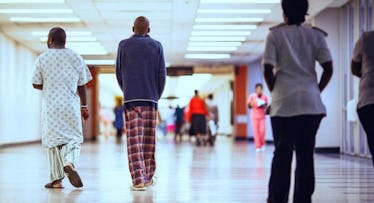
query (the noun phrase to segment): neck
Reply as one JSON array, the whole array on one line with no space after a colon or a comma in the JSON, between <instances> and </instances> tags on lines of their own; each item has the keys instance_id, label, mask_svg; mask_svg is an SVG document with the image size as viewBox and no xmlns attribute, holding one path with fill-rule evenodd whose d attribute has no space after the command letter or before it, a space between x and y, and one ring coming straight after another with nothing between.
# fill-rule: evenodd
<instances>
[{"instance_id":1,"label":"neck","mask_svg":"<svg viewBox=\"0 0 374 203\"><path fill-rule=\"evenodd\" d=\"M64 49L65 47L65 45L52 45L51 48L56 49Z\"/></svg>"},{"instance_id":2,"label":"neck","mask_svg":"<svg viewBox=\"0 0 374 203\"><path fill-rule=\"evenodd\" d=\"M135 32L135 35L144 35L142 36L147 35L147 33L143 33Z\"/></svg>"}]
</instances>

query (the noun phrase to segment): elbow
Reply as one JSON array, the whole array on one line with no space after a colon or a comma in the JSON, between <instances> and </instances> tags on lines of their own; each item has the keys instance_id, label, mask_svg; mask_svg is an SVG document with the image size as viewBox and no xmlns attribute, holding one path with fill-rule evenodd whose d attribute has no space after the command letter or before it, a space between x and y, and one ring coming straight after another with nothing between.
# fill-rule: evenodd
<instances>
[{"instance_id":1,"label":"elbow","mask_svg":"<svg viewBox=\"0 0 374 203\"><path fill-rule=\"evenodd\" d=\"M362 63L360 63L352 61L351 66L351 70L352 74L358 77L361 77L362 75L361 71Z\"/></svg>"},{"instance_id":2,"label":"elbow","mask_svg":"<svg viewBox=\"0 0 374 203\"><path fill-rule=\"evenodd\" d=\"M326 74L330 77L332 77L333 73L333 68L331 67L333 66L329 67L324 70Z\"/></svg>"}]
</instances>

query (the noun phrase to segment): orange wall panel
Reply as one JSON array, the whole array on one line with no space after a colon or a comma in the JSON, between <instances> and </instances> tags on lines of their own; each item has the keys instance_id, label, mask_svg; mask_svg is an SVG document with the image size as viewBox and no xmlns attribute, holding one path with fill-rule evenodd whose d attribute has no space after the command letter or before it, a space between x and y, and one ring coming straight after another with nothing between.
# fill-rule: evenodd
<instances>
[{"instance_id":1,"label":"orange wall panel","mask_svg":"<svg viewBox=\"0 0 374 203\"><path fill-rule=\"evenodd\" d=\"M246 102L247 98L247 66L243 65L241 66L235 67L235 71L234 92L234 119L235 133L236 139L247 139L248 135L247 134L247 106Z\"/></svg>"}]
</instances>

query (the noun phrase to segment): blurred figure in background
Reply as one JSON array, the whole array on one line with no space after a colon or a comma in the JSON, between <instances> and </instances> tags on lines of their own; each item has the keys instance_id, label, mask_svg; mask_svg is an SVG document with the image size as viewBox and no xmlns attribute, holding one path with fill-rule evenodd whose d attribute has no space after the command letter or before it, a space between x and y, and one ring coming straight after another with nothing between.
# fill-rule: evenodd
<instances>
[{"instance_id":1,"label":"blurred figure in background","mask_svg":"<svg viewBox=\"0 0 374 203\"><path fill-rule=\"evenodd\" d=\"M161 134L164 136L168 135L167 134L167 130L166 121L164 121L162 116L160 112L160 110L158 110L157 113L157 132L163 133Z\"/></svg>"},{"instance_id":2,"label":"blurred figure in background","mask_svg":"<svg viewBox=\"0 0 374 203\"><path fill-rule=\"evenodd\" d=\"M196 145L199 146L203 143L202 142L206 143L207 142L206 133L206 117L208 116L208 112L204 101L199 95L198 90L195 90L195 94L193 98L191 99L189 104L188 107L188 112L190 115L190 120L191 118L190 124L191 122L190 131L190 135L196 135Z\"/></svg>"},{"instance_id":3,"label":"blurred figure in background","mask_svg":"<svg viewBox=\"0 0 374 203\"><path fill-rule=\"evenodd\" d=\"M259 83L255 85L255 93L253 93L249 96L248 101L248 107L252 109L251 114L251 121L256 149L256 152L264 151L265 149L265 144L266 122L266 117L265 112L268 102L268 97L264 94L263 93L263 84Z\"/></svg>"},{"instance_id":4,"label":"blurred figure in background","mask_svg":"<svg viewBox=\"0 0 374 203\"><path fill-rule=\"evenodd\" d=\"M209 114L208 129L208 141L211 146L214 146L214 144L216 137L218 133L218 129L219 115L218 106L214 100L214 98L213 94L209 94L208 97L205 102L207 106Z\"/></svg>"},{"instance_id":5,"label":"blurred figure in background","mask_svg":"<svg viewBox=\"0 0 374 203\"><path fill-rule=\"evenodd\" d=\"M170 134L174 133L175 129L175 118L174 113L175 115L175 109L174 111L173 106L169 105L165 113L166 117L167 133Z\"/></svg>"},{"instance_id":6,"label":"blurred figure in background","mask_svg":"<svg viewBox=\"0 0 374 203\"><path fill-rule=\"evenodd\" d=\"M124 120L123 115L124 111L123 106L123 98L119 96L116 96L115 99L115 105L114 109L115 119L113 123L113 125L116 129L116 135L117 141L119 141L121 140L124 127Z\"/></svg>"},{"instance_id":7,"label":"blurred figure in background","mask_svg":"<svg viewBox=\"0 0 374 203\"><path fill-rule=\"evenodd\" d=\"M174 138L176 142L177 140L178 136L179 138L179 140L182 141L183 135L182 129L184 124L184 109L177 105L174 115L175 119L175 136Z\"/></svg>"},{"instance_id":8,"label":"blurred figure in background","mask_svg":"<svg viewBox=\"0 0 374 203\"><path fill-rule=\"evenodd\" d=\"M364 32L356 43L353 56L351 68L353 75L354 75L360 78L359 93L359 99L357 109L360 121L366 133L369 149L371 153L372 157L374 156L374 127L373 123L374 117L374 45L374 30L369 32ZM374 157L372 160L374 166Z\"/></svg>"}]
</instances>

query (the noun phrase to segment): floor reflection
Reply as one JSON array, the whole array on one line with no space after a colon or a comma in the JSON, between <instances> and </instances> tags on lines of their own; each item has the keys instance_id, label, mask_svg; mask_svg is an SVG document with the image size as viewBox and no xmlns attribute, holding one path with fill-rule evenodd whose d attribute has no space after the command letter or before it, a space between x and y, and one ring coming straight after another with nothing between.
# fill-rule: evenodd
<instances>
[{"instance_id":1,"label":"floor reflection","mask_svg":"<svg viewBox=\"0 0 374 203\"><path fill-rule=\"evenodd\" d=\"M64 182L65 190L47 190L42 187L48 180L45 152L40 145L33 145L0 149L0 203L35 202L59 203L124 202L134 203L195 202L249 202L258 203L265 202L273 147L269 145L266 151L262 153L256 153L253 145L246 142L232 142L230 138L222 137L218 139L215 147L196 147L186 139L181 143L175 144L172 137L158 139L156 154L157 164L156 174L158 178L157 185L145 192L130 192L130 186L131 182L128 170L125 142L117 145L116 140L101 140L97 143L85 143L82 148L81 159L77 166L85 186L81 189L74 189L65 178ZM374 170L371 164L371 160L338 155L326 155L316 154L316 164L317 186L313 202L345 203L352 202L374 202Z\"/></svg>"}]
</instances>

